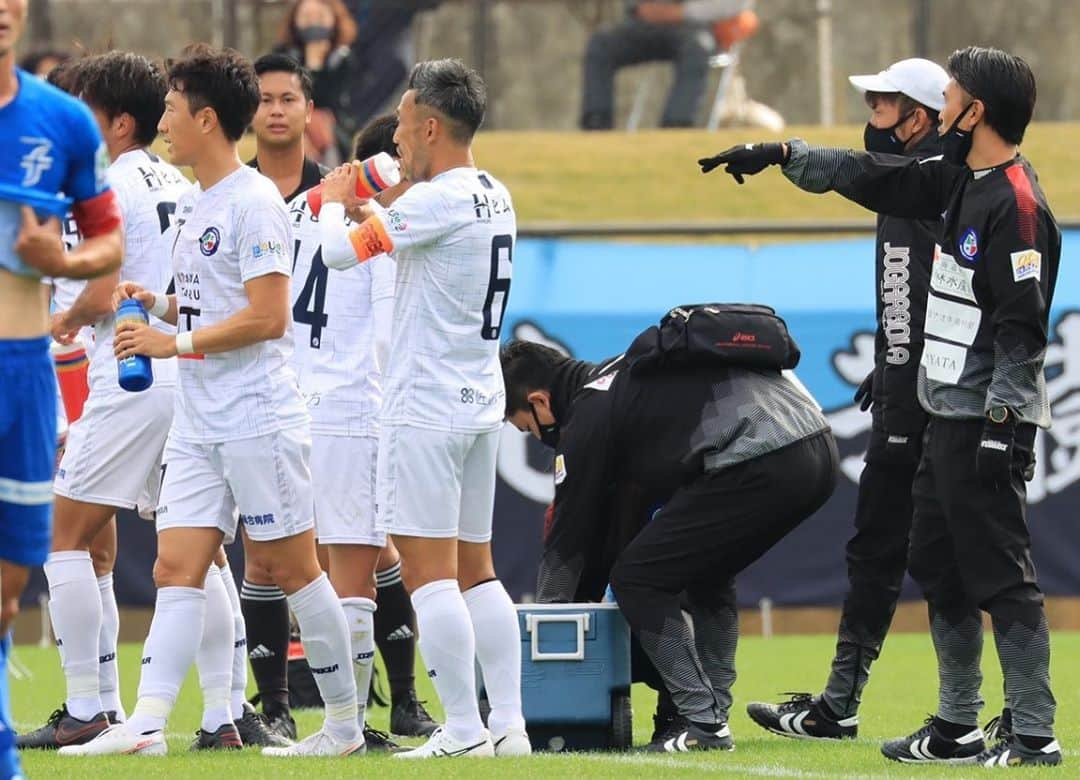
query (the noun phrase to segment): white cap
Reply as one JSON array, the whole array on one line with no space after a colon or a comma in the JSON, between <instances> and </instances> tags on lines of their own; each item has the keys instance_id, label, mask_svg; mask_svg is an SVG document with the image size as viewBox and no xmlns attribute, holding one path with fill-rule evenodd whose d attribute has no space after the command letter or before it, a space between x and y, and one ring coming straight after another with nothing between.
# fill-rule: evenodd
<instances>
[{"instance_id":1,"label":"white cap","mask_svg":"<svg viewBox=\"0 0 1080 780\"><path fill-rule=\"evenodd\" d=\"M920 103L940 112L944 106L943 91L950 78L947 72L938 64L928 60L919 58L910 58L895 63L877 74L859 75L849 76L849 82L862 92L901 93Z\"/></svg>"}]
</instances>

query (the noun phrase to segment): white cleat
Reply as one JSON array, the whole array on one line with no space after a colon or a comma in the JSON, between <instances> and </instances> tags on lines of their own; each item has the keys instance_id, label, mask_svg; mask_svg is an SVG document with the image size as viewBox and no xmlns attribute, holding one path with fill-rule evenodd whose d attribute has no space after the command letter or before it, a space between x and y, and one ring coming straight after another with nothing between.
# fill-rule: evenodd
<instances>
[{"instance_id":1,"label":"white cleat","mask_svg":"<svg viewBox=\"0 0 1080 780\"><path fill-rule=\"evenodd\" d=\"M497 738L492 736L495 757L518 757L531 755L532 751L530 739L524 729L509 728Z\"/></svg>"},{"instance_id":2,"label":"white cleat","mask_svg":"<svg viewBox=\"0 0 1080 780\"><path fill-rule=\"evenodd\" d=\"M58 754L68 756L86 756L130 754L148 756L161 756L167 754L167 745L162 730L144 734L135 733L125 724L116 724L104 730L92 740L80 745L71 745L59 748Z\"/></svg>"},{"instance_id":3,"label":"white cleat","mask_svg":"<svg viewBox=\"0 0 1080 780\"><path fill-rule=\"evenodd\" d=\"M357 755L367 751L362 735L356 740L339 740L321 730L304 739L285 747L264 747L261 755L275 757L300 757L313 756L317 757Z\"/></svg>"},{"instance_id":4,"label":"white cleat","mask_svg":"<svg viewBox=\"0 0 1080 780\"><path fill-rule=\"evenodd\" d=\"M495 752L490 735L485 728L482 733L482 739L474 743L461 742L450 736L442 727L438 727L424 744L414 749L394 753L393 757L397 759L418 759L464 757L487 758L494 757Z\"/></svg>"}]
</instances>

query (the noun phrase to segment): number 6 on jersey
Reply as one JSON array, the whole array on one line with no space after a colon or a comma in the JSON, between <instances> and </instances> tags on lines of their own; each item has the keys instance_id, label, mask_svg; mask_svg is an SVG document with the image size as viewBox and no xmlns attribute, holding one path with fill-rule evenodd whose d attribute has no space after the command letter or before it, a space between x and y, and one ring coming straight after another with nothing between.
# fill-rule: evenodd
<instances>
[{"instance_id":1,"label":"number 6 on jersey","mask_svg":"<svg viewBox=\"0 0 1080 780\"><path fill-rule=\"evenodd\" d=\"M493 236L491 250L491 265L488 290L483 307L483 325L481 331L481 338L487 340L499 340L501 329L508 300L511 283L511 269L513 249L513 236L509 234L500 234Z\"/></svg>"}]
</instances>

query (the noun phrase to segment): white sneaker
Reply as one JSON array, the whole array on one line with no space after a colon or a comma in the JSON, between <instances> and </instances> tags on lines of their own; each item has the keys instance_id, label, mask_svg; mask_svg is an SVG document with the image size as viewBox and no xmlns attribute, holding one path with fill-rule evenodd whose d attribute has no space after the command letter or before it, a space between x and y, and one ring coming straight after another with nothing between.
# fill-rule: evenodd
<instances>
[{"instance_id":1,"label":"white sneaker","mask_svg":"<svg viewBox=\"0 0 1080 780\"><path fill-rule=\"evenodd\" d=\"M162 730L144 734L135 733L125 724L117 724L109 727L92 740L80 745L71 745L59 748L58 755L77 756L123 754L135 754L147 756L159 756L167 754L167 745Z\"/></svg>"},{"instance_id":2,"label":"white sneaker","mask_svg":"<svg viewBox=\"0 0 1080 780\"><path fill-rule=\"evenodd\" d=\"M500 757L518 757L531 755L532 751L530 739L524 729L508 728L502 735L497 738L492 737L495 756Z\"/></svg>"},{"instance_id":3,"label":"white sneaker","mask_svg":"<svg viewBox=\"0 0 1080 780\"><path fill-rule=\"evenodd\" d=\"M439 727L432 734L426 743L414 749L394 753L393 757L399 759L416 759L462 757L472 757L483 758L494 757L495 753L490 735L485 728L481 741L471 744L458 741L449 735L443 727Z\"/></svg>"},{"instance_id":4,"label":"white sneaker","mask_svg":"<svg viewBox=\"0 0 1080 780\"><path fill-rule=\"evenodd\" d=\"M336 739L325 731L321 730L306 738L288 746L282 747L264 747L261 755L275 757L320 756L346 756L366 752L366 746L362 736L358 739L349 741Z\"/></svg>"}]
</instances>

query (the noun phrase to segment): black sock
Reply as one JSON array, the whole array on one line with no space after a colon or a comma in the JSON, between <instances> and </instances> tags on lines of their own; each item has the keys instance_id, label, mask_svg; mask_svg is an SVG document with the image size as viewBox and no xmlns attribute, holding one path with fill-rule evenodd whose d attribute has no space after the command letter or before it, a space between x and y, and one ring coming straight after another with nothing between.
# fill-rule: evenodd
<instances>
[{"instance_id":1,"label":"black sock","mask_svg":"<svg viewBox=\"0 0 1080 780\"><path fill-rule=\"evenodd\" d=\"M934 716L934 725L938 732L947 738L954 740L967 734L977 727L974 725L957 724L943 719L938 716Z\"/></svg>"},{"instance_id":2,"label":"black sock","mask_svg":"<svg viewBox=\"0 0 1080 780\"><path fill-rule=\"evenodd\" d=\"M376 643L385 665L393 704L412 693L415 683L416 623L411 601L402 581L400 562L387 569L377 573L377 607L374 620Z\"/></svg>"},{"instance_id":3,"label":"black sock","mask_svg":"<svg viewBox=\"0 0 1080 780\"><path fill-rule=\"evenodd\" d=\"M1016 734L1016 739L1025 747L1031 750L1040 750L1051 743L1055 739L1052 737L1032 736Z\"/></svg>"},{"instance_id":4,"label":"black sock","mask_svg":"<svg viewBox=\"0 0 1080 780\"><path fill-rule=\"evenodd\" d=\"M666 687L661 687L657 694L657 698L656 717L669 720L679 715L678 709Z\"/></svg>"},{"instance_id":5,"label":"black sock","mask_svg":"<svg viewBox=\"0 0 1080 780\"><path fill-rule=\"evenodd\" d=\"M247 634L247 645L250 662L264 712L269 715L289 711L287 672L290 625L288 604L283 592L275 586L256 585L244 580L241 589L241 607Z\"/></svg>"}]
</instances>

